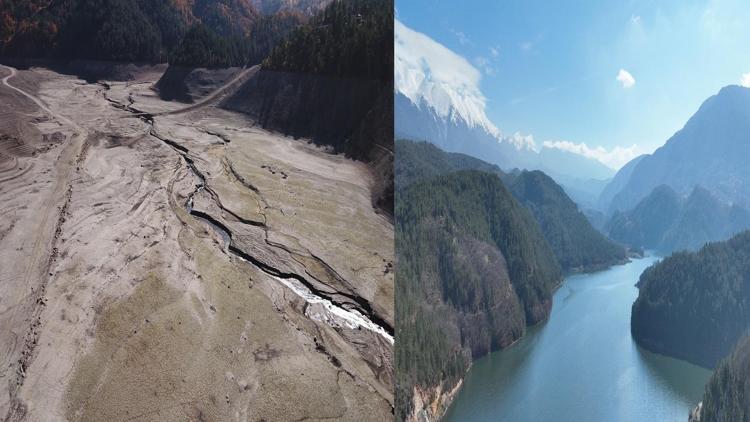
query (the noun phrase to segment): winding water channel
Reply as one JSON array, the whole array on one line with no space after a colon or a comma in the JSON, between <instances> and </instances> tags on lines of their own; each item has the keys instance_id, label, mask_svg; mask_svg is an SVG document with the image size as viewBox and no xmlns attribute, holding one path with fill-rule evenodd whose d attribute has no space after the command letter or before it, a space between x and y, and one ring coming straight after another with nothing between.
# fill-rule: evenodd
<instances>
[{"instance_id":1,"label":"winding water channel","mask_svg":"<svg viewBox=\"0 0 750 422\"><path fill-rule=\"evenodd\" d=\"M642 271L658 259L654 257L646 257L605 271L568 277L554 296L554 305L549 321L529 330L526 336L513 346L476 361L465 380L464 385L447 414L446 421L459 421L686 421L690 410L701 398L705 384L710 376L710 371L685 362L650 353L638 347L630 336L630 319L631 307L638 294L635 284Z\"/></svg>"}]
</instances>

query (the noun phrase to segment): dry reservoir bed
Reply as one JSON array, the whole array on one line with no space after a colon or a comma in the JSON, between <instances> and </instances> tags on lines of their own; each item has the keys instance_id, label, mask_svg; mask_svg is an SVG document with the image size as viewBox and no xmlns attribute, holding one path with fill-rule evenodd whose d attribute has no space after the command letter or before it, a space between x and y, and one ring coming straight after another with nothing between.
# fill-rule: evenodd
<instances>
[{"instance_id":1,"label":"dry reservoir bed","mask_svg":"<svg viewBox=\"0 0 750 422\"><path fill-rule=\"evenodd\" d=\"M137 81L92 84L43 69L17 71L0 66L4 82L0 87L0 316L0 414L10 420L88 420L92 421L159 420L389 420L393 410L393 224L373 210L370 201L370 174L365 165L255 127L244 116L215 108L213 98L196 106L160 101L151 88L159 73L145 73Z\"/></svg>"}]
</instances>

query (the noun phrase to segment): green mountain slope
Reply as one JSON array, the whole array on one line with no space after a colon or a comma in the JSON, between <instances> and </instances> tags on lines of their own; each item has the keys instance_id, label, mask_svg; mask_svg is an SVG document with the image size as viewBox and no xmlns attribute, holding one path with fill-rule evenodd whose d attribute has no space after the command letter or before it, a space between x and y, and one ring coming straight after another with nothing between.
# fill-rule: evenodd
<instances>
[{"instance_id":1,"label":"green mountain slope","mask_svg":"<svg viewBox=\"0 0 750 422\"><path fill-rule=\"evenodd\" d=\"M616 212L604 228L611 238L631 246L657 250L663 253L669 253L676 250L696 250L707 242L727 239L734 234L750 227L750 212L740 206L721 202L712 193L697 185L686 199L681 197L671 188L663 185L656 188L632 210L628 212Z\"/></svg>"},{"instance_id":2,"label":"green mountain slope","mask_svg":"<svg viewBox=\"0 0 750 422\"><path fill-rule=\"evenodd\" d=\"M706 367L713 367L728 354L741 335L750 328L750 232L744 232L727 241L708 244L697 252L678 252L645 270L639 280L639 295L633 306L631 318L631 329L634 339L642 346L652 351L687 360Z\"/></svg>"},{"instance_id":3,"label":"green mountain slope","mask_svg":"<svg viewBox=\"0 0 750 422\"><path fill-rule=\"evenodd\" d=\"M260 62L287 33L307 20L305 14L286 8L271 15L263 15L247 0L9 0L0 3L0 55L17 57L100 60L136 62L170 62L174 64L196 66L237 66Z\"/></svg>"},{"instance_id":4,"label":"green mountain slope","mask_svg":"<svg viewBox=\"0 0 750 422\"><path fill-rule=\"evenodd\" d=\"M552 252L529 211L516 201L497 175L474 171L461 171L419 182L397 192L396 221L397 290L396 295L397 331L396 367L397 375L397 417L402 418L413 411L414 388L430 390L437 387L450 388L463 376L471 359L510 344L524 333L526 326L536 323L547 317L551 308L552 292L561 279L561 272Z\"/></svg>"},{"instance_id":5,"label":"green mountain slope","mask_svg":"<svg viewBox=\"0 0 750 422\"><path fill-rule=\"evenodd\" d=\"M398 140L396 144L397 159L395 164L396 182L398 186L405 187L417 181L461 170L472 169L497 174L505 183L517 200L532 212L563 270L567 272L596 270L627 260L625 249L611 241L592 227L587 218L554 180L540 171L505 173L496 166L460 153L446 153L430 143Z\"/></svg>"},{"instance_id":6,"label":"green mountain slope","mask_svg":"<svg viewBox=\"0 0 750 422\"><path fill-rule=\"evenodd\" d=\"M744 337L737 345L730 356L720 364L707 385L701 408L700 422L750 421L750 337Z\"/></svg>"}]
</instances>

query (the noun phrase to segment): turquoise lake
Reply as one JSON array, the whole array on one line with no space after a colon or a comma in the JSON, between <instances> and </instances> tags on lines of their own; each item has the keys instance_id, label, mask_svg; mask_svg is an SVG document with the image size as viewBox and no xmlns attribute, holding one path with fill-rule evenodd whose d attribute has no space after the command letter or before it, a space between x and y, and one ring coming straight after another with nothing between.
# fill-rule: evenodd
<instances>
[{"instance_id":1,"label":"turquoise lake","mask_svg":"<svg viewBox=\"0 0 750 422\"><path fill-rule=\"evenodd\" d=\"M647 257L597 273L569 276L554 294L554 304L549 320L528 330L527 335L510 348L492 354L474 362L461 390L446 415L446 420L454 422L473 421L562 421L591 422L608 421L687 421L690 409L701 399L705 385L711 374L709 370L678 360L654 354L639 348L631 338L630 329L631 307L638 294L635 284L643 270L656 261L656 257Z\"/></svg>"}]
</instances>

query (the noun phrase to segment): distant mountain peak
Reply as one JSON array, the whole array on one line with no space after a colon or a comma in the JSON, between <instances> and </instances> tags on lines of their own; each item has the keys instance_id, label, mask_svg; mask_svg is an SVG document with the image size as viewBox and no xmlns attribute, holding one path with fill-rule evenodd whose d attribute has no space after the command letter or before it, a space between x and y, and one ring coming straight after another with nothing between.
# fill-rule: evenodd
<instances>
[{"instance_id":1,"label":"distant mountain peak","mask_svg":"<svg viewBox=\"0 0 750 422\"><path fill-rule=\"evenodd\" d=\"M533 137L516 134L505 138L501 132L488 118L485 110L486 100L479 88L481 73L462 57L426 36L407 27L396 19L394 30L395 53L394 76L394 92L406 97L419 109L431 109L437 117L451 123L464 124L471 129L480 128L501 142L506 142L513 145L518 149L535 149Z\"/></svg>"},{"instance_id":2,"label":"distant mountain peak","mask_svg":"<svg viewBox=\"0 0 750 422\"><path fill-rule=\"evenodd\" d=\"M395 56L394 83L395 91L404 95L418 107L432 107L438 116L455 121L460 118L471 127L482 126L487 132L500 137L500 131L485 115L485 99L478 88L480 73L462 57L451 51L422 34L410 29L397 20L395 24Z\"/></svg>"},{"instance_id":3,"label":"distant mountain peak","mask_svg":"<svg viewBox=\"0 0 750 422\"><path fill-rule=\"evenodd\" d=\"M551 148L536 143L532 135L525 135L519 132L504 134L489 118L486 111L486 100L480 88L481 74L468 60L426 35L413 30L397 20L394 24L394 133L398 138L429 141L446 151L468 154L507 169L517 168L542 170L559 182L576 197L576 201L589 207L594 204L606 180L613 176L614 170L595 157L573 149Z\"/></svg>"},{"instance_id":4,"label":"distant mountain peak","mask_svg":"<svg viewBox=\"0 0 750 422\"><path fill-rule=\"evenodd\" d=\"M602 202L611 213L615 210L629 210L658 185L666 184L682 195L690 193L697 184L724 203L736 203L746 207L750 206L750 169L745 160L750 153L750 89L736 85L729 85L705 100L698 109L678 131L653 153L638 159L637 163L627 165L621 169L611 187L606 188L607 196L602 198Z\"/></svg>"}]
</instances>

